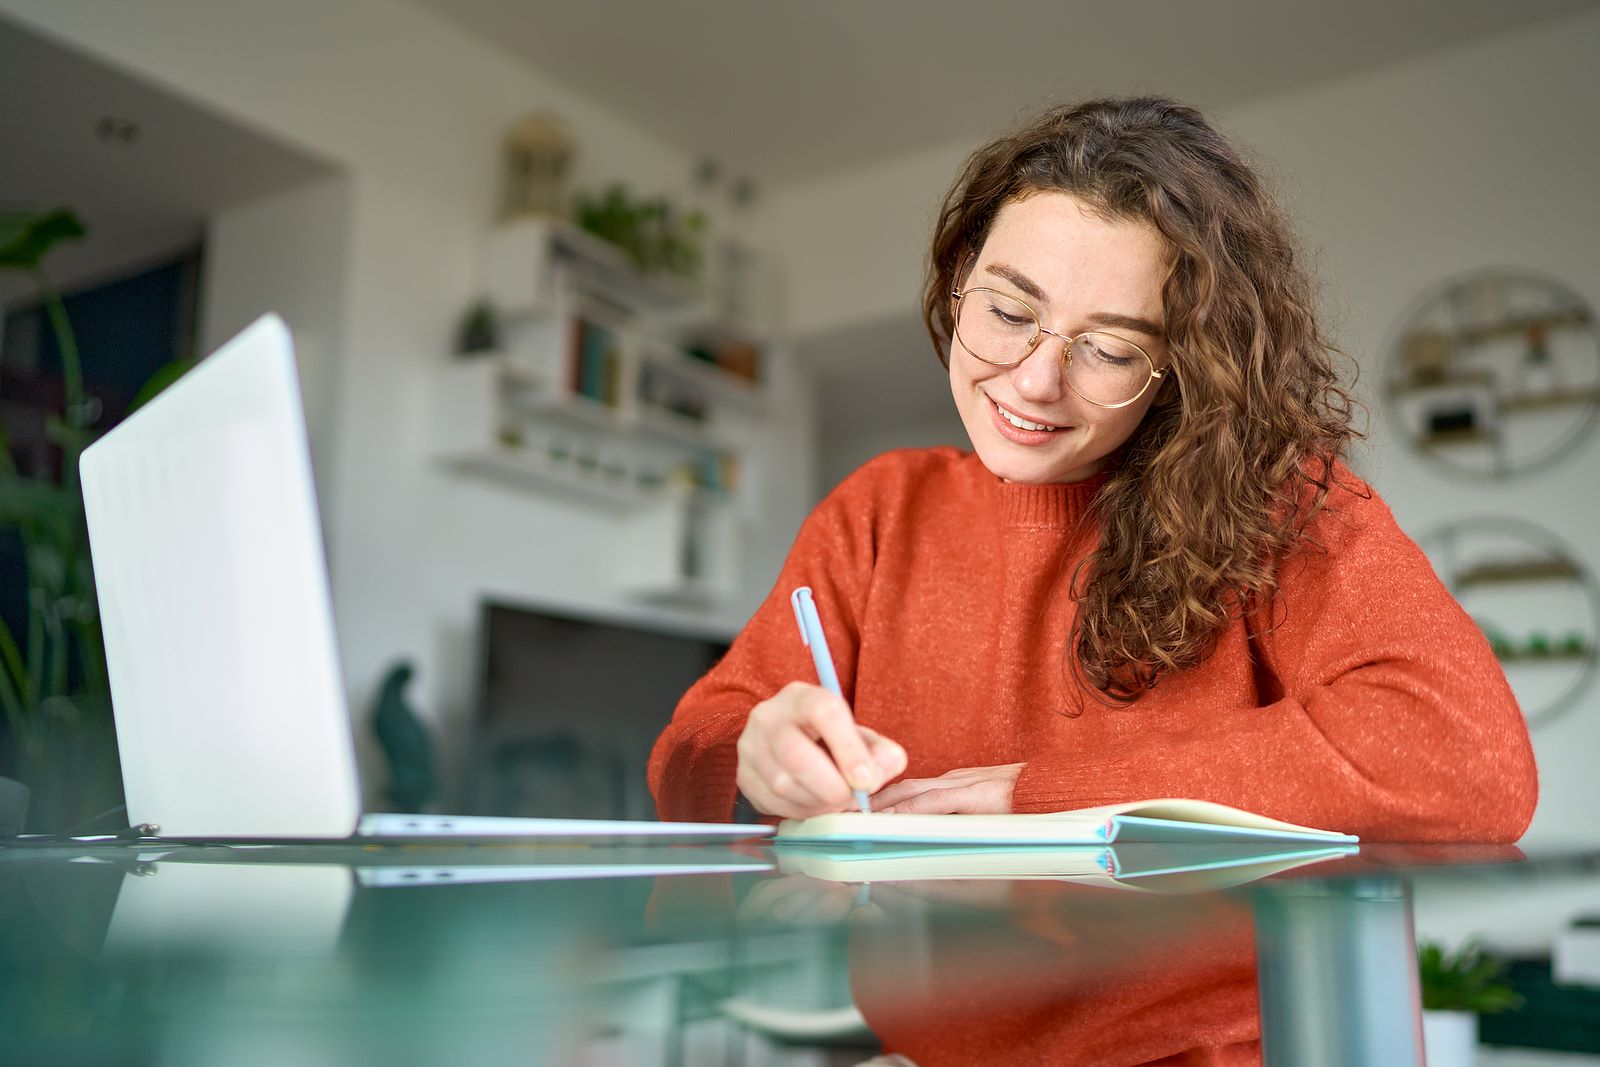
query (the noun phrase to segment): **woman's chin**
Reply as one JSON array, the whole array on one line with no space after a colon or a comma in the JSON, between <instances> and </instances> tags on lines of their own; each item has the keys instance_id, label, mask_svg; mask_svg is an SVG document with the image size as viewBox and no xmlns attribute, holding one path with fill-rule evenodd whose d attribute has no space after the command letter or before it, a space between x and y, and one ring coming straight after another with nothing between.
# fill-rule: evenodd
<instances>
[{"instance_id":1,"label":"woman's chin","mask_svg":"<svg viewBox=\"0 0 1600 1067\"><path fill-rule=\"evenodd\" d=\"M983 464L995 476L1008 483L1040 485L1077 482L1091 477L1099 469L1100 463L1091 461L1086 463L1060 456L1038 456L1018 455L1016 446L1008 442L986 442L974 448Z\"/></svg>"},{"instance_id":2,"label":"woman's chin","mask_svg":"<svg viewBox=\"0 0 1600 1067\"><path fill-rule=\"evenodd\" d=\"M1004 482L1023 484L1045 484L1062 479L1052 476L1054 464L1030 462L1026 458L1008 454L1012 450L1002 445L989 444L977 449L979 457L989 471Z\"/></svg>"}]
</instances>

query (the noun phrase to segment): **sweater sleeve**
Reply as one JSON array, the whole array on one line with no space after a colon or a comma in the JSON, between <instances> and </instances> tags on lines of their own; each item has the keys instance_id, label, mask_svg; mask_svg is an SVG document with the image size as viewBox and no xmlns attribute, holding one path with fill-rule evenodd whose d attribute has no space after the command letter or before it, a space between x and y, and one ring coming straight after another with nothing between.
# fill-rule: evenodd
<instances>
[{"instance_id":1,"label":"sweater sleeve","mask_svg":"<svg viewBox=\"0 0 1600 1067\"><path fill-rule=\"evenodd\" d=\"M1013 810L1038 812L1161 796L1186 796L1226 803L1289 821L1348 832L1379 841L1513 841L1527 829L1537 800L1537 775L1524 717L1482 633L1435 576L1427 560L1374 493L1336 490L1337 502L1312 523L1311 535L1322 547L1300 551L1283 567L1271 625L1262 624L1258 652L1281 690L1263 707L1218 707L1185 720L1132 731L1117 751L1048 753L1025 766L1016 783Z\"/></svg>"},{"instance_id":2,"label":"sweater sleeve","mask_svg":"<svg viewBox=\"0 0 1600 1067\"><path fill-rule=\"evenodd\" d=\"M866 465L832 491L804 521L774 586L718 664L690 688L677 705L671 721L654 745L646 772L660 819L679 821L726 821L731 818L736 795L737 743L751 709L792 681L817 681L810 654L801 639L789 598L795 587L810 585L846 701L853 701L860 622L873 567L877 503L890 463L882 458Z\"/></svg>"}]
</instances>

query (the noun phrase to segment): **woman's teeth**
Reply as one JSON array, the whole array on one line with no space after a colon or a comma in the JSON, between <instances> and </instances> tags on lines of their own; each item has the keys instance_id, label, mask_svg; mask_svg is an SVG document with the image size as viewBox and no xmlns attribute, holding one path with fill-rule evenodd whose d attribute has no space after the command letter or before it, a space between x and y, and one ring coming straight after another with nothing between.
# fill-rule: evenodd
<instances>
[{"instance_id":1,"label":"woman's teeth","mask_svg":"<svg viewBox=\"0 0 1600 1067\"><path fill-rule=\"evenodd\" d=\"M995 406L998 412L1011 424L1021 429L1032 431L1053 431L1059 428L1052 425L1036 423L1021 418L1008 411L996 403Z\"/></svg>"}]
</instances>

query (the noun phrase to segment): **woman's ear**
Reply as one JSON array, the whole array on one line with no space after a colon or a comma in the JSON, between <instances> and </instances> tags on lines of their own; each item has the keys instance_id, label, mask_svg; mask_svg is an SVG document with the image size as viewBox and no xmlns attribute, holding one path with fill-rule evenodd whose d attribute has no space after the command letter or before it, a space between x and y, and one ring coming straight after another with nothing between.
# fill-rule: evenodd
<instances>
[{"instance_id":1,"label":"woman's ear","mask_svg":"<svg viewBox=\"0 0 1600 1067\"><path fill-rule=\"evenodd\" d=\"M1177 400L1181 391L1175 359L1169 343L1164 345L1165 362L1157 396L1158 401L1165 399Z\"/></svg>"},{"instance_id":2,"label":"woman's ear","mask_svg":"<svg viewBox=\"0 0 1600 1067\"><path fill-rule=\"evenodd\" d=\"M1156 384L1155 396L1149 410L1165 409L1173 413L1173 417L1181 420L1183 411L1183 400L1181 387L1169 361L1165 372Z\"/></svg>"}]
</instances>

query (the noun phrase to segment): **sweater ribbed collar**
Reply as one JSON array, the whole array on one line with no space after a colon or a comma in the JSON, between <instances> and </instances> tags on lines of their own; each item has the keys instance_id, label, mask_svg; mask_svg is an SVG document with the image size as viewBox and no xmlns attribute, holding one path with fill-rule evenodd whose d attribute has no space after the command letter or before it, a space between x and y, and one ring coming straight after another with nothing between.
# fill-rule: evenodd
<instances>
[{"instance_id":1,"label":"sweater ribbed collar","mask_svg":"<svg viewBox=\"0 0 1600 1067\"><path fill-rule=\"evenodd\" d=\"M1070 483L1030 484L1006 482L988 471L974 453L970 459L985 494L993 502L1001 527L1011 529L1067 530L1075 527L1087 513L1098 491L1108 478L1111 468L1109 464L1098 473L1086 480Z\"/></svg>"}]
</instances>

